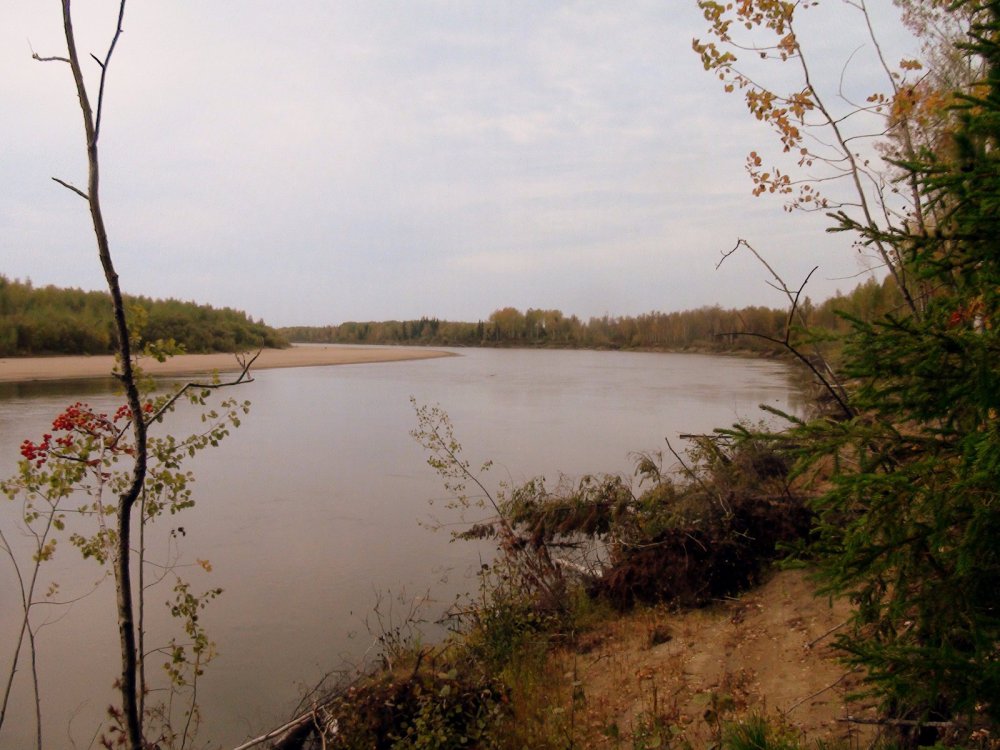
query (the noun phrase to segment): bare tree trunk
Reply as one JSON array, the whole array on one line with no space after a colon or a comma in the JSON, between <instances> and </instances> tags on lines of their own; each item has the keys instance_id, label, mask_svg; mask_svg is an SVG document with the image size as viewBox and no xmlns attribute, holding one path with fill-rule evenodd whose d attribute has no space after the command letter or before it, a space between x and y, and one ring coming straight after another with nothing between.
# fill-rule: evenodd
<instances>
[{"instance_id":1,"label":"bare tree trunk","mask_svg":"<svg viewBox=\"0 0 1000 750\"><path fill-rule=\"evenodd\" d=\"M143 745L137 694L137 654L130 563L131 513L145 481L147 452L147 430L133 368L130 337L118 277L111 257L109 242L99 198L99 173L98 142L107 67L122 30L125 0L121 0L116 31L103 62L97 61L101 68L100 86L96 116L91 107L76 46L71 17L71 0L62 0L64 29L68 50L68 60L74 77L85 128L88 163L88 186L84 196L88 202L100 259L112 301L120 369L118 376L123 385L131 415L135 452L135 459L130 486L118 498L116 558L114 562L122 667L120 686L122 701L122 720L128 744L134 750L141 750Z\"/></svg>"}]
</instances>

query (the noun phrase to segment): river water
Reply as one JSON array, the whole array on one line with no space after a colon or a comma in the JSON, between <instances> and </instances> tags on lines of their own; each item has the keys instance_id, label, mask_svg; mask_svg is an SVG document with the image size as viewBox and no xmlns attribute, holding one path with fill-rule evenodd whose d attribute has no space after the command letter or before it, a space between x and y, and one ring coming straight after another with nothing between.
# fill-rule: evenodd
<instances>
[{"instance_id":1,"label":"river water","mask_svg":"<svg viewBox=\"0 0 1000 750\"><path fill-rule=\"evenodd\" d=\"M185 464L196 473L196 507L164 521L152 544L154 553L166 550L165 531L181 525L180 563L209 559L212 570L183 569L196 588L222 587L225 593L205 611L204 622L219 652L198 687L204 721L198 738L213 747L231 747L287 718L305 691L330 670L361 664L379 630L372 607L393 625L416 599L431 620L458 595L474 588L481 550L427 527L432 517L446 524L457 520L444 506L448 496L410 432L417 424L410 397L420 404L439 404L449 415L471 465L494 461L487 483L519 482L544 473L551 480L600 472L631 474L631 452L665 449L664 437L681 446L678 435L763 418L759 403L797 412L803 405L784 365L775 362L692 354L460 349L454 357L420 361L271 370L256 373L256 381L228 394L252 401L251 413L231 437ZM117 633L113 618L113 586L106 580L91 594L70 605L38 609L38 650L46 747L88 746L109 702L116 672ZM0 385L0 476L13 474L23 438L38 439L61 408L78 400L114 408L120 401L106 382ZM34 728L29 676L22 663L0 748L32 747ZM19 594L10 564L0 559L0 664L5 678L20 621ZM62 596L83 593L101 580L101 570L66 545L45 570L63 585ZM163 638L170 620L162 606L171 593L164 587L150 591L151 643ZM0 499L0 523L16 541L18 505ZM176 415L167 427L177 436L197 427L192 413Z\"/></svg>"}]
</instances>

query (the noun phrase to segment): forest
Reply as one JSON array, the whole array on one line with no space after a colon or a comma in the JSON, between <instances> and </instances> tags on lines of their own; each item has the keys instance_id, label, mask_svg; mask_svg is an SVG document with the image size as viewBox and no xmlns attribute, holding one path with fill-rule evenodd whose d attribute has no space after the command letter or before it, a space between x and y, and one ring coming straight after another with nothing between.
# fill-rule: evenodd
<instances>
[{"instance_id":1,"label":"forest","mask_svg":"<svg viewBox=\"0 0 1000 750\"><path fill-rule=\"evenodd\" d=\"M373 344L452 346L506 346L571 348L688 350L729 352L738 351L772 355L786 350L782 342L791 325L804 334L812 328L815 335L844 333L849 327L846 316L869 319L897 310L903 301L891 280L878 281L870 278L846 294L839 294L815 306L807 297L797 306L795 318L790 321L788 310L758 306L727 310L717 305L676 312L651 312L637 316L614 316L592 317L585 321L556 309L532 309L522 312L510 306L494 311L485 321L457 322L426 318L405 321L349 322L323 327L290 327L278 329L289 341L307 343Z\"/></svg>"},{"instance_id":2,"label":"forest","mask_svg":"<svg viewBox=\"0 0 1000 750\"><path fill-rule=\"evenodd\" d=\"M11 280L0 274L0 356L24 356L54 354L108 354L115 351L115 335L110 298L106 292L87 291L46 286L37 288L29 281ZM136 296L127 298L128 314L136 330L141 331L140 346L146 342L171 340L190 353L245 351L265 347L281 348L288 345L284 337L262 321L255 321L243 311L169 299L165 300Z\"/></svg>"},{"instance_id":3,"label":"forest","mask_svg":"<svg viewBox=\"0 0 1000 750\"><path fill-rule=\"evenodd\" d=\"M129 298L128 314L134 318L142 337L140 343L172 340L189 353L242 351L262 347L281 348L292 342L348 344L686 350L753 353L768 356L785 352L783 340L791 326L799 333L828 339L849 329L845 316L870 319L897 309L903 302L891 280L868 279L847 294L839 294L816 305L804 297L792 321L786 309L756 306L733 310L710 305L690 311L652 312L637 316L602 316L586 320L551 309L528 309L525 313L509 306L495 311L484 321L470 322L443 321L433 317L401 321L346 322L331 326L273 328L239 310L170 299ZM106 354L113 351L114 335L110 304L106 293L48 286L37 288L28 281L10 280L0 274L0 356L24 356L53 354Z\"/></svg>"}]
</instances>

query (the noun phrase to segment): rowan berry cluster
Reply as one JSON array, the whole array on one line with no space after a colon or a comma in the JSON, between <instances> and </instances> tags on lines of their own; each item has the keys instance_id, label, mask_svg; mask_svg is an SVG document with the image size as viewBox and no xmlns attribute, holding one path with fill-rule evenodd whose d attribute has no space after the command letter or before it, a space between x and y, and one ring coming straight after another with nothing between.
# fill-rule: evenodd
<instances>
[{"instance_id":1,"label":"rowan berry cluster","mask_svg":"<svg viewBox=\"0 0 1000 750\"><path fill-rule=\"evenodd\" d=\"M44 434L41 442L37 444L30 440L24 440L21 446L20 451L22 456L29 461L34 462L36 467L40 468L45 462L51 447L52 434Z\"/></svg>"},{"instance_id":2,"label":"rowan berry cluster","mask_svg":"<svg viewBox=\"0 0 1000 750\"><path fill-rule=\"evenodd\" d=\"M131 455L134 451L131 447L119 445L118 440L121 430L118 424L124 420L131 420L132 414L131 410L126 404L119 407L110 419L106 413L96 412L86 403L77 402L67 408L52 421L52 431L59 433L65 433L54 439L52 434L46 433L38 443L28 440L23 441L20 450L21 456L35 464L36 468L41 468L52 454L53 446L65 450L71 449L76 436L95 438L101 440L105 447ZM153 414L155 405L148 400L142 407L144 414Z\"/></svg>"},{"instance_id":3,"label":"rowan berry cluster","mask_svg":"<svg viewBox=\"0 0 1000 750\"><path fill-rule=\"evenodd\" d=\"M108 419L107 414L93 412L89 405L80 401L70 406L55 419L52 424L53 430L95 435L115 430L114 422ZM114 421L118 421L121 408L116 413Z\"/></svg>"}]
</instances>

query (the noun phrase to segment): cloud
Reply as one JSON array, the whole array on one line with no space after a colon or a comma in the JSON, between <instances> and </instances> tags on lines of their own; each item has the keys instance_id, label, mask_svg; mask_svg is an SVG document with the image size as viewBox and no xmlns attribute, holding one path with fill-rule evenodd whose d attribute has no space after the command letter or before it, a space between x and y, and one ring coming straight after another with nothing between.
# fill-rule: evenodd
<instances>
[{"instance_id":1,"label":"cloud","mask_svg":"<svg viewBox=\"0 0 1000 750\"><path fill-rule=\"evenodd\" d=\"M854 271L854 259L822 233L822 222L784 217L779 200L753 199L742 168L745 152L772 141L766 129L748 117L737 97L724 95L688 47L705 25L694 5L637 0L612 4L539 2L463 4L433 0L270 3L247 0L236 14L227 5L177 0L168 4L132 3L111 72L102 145L104 201L127 290L155 296L170 295L239 307L278 325L426 314L474 319L509 304L560 308L580 316L770 298L766 285L713 272L717 252L740 236L754 237L798 275L813 257L831 266L830 277ZM45 282L98 285L82 203L48 181L53 174L79 181L84 173L80 123L66 69L30 62L24 38L48 54L61 50L58 11L30 0L7 0L0 25L0 135L9 147L0 156L1 272ZM101 8L80 5L78 26L85 50L101 50L113 22ZM824 80L836 79L842 64L831 50L822 64Z\"/></svg>"}]
</instances>

